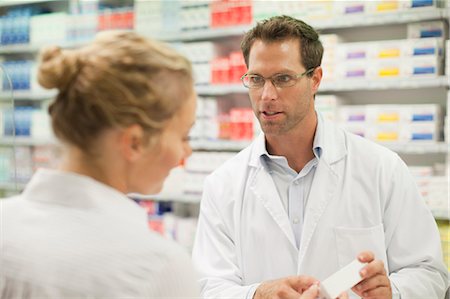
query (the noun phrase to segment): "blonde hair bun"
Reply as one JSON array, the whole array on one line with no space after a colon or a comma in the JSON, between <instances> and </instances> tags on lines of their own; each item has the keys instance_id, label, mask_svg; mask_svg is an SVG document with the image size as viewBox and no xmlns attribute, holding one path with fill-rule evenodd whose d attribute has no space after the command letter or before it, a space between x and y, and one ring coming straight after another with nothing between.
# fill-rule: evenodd
<instances>
[{"instance_id":1,"label":"blonde hair bun","mask_svg":"<svg viewBox=\"0 0 450 299\"><path fill-rule=\"evenodd\" d=\"M78 55L75 50L63 50L57 46L49 46L42 49L40 55L40 64L37 77L40 84L46 88L57 88L60 90L64 89L76 74L78 70Z\"/></svg>"}]
</instances>

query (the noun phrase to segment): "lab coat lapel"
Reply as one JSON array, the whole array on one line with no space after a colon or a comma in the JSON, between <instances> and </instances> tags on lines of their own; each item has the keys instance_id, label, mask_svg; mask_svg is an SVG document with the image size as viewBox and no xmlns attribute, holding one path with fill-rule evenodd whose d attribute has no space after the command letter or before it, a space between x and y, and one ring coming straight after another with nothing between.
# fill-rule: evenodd
<instances>
[{"instance_id":1,"label":"lab coat lapel","mask_svg":"<svg viewBox=\"0 0 450 299\"><path fill-rule=\"evenodd\" d=\"M322 159L320 158L316 171L309 195L307 207L305 213L305 218L302 231L302 238L300 243L299 260L299 268L302 263L317 225L328 204L334 197L337 189L338 179L337 175L333 172L328 164Z\"/></svg>"},{"instance_id":2,"label":"lab coat lapel","mask_svg":"<svg viewBox=\"0 0 450 299\"><path fill-rule=\"evenodd\" d=\"M282 205L278 192L271 176L269 172L261 165L260 165L256 172L254 177L250 185L249 189L254 195L262 204L267 211L274 220L281 230L286 236L289 241L294 248L296 248L296 244L294 235L287 215Z\"/></svg>"},{"instance_id":3,"label":"lab coat lapel","mask_svg":"<svg viewBox=\"0 0 450 299\"><path fill-rule=\"evenodd\" d=\"M301 273L302 263L306 255L312 238L319 221L328 204L335 198L337 191L339 182L338 171L338 162L346 156L347 152L345 142L345 138L341 130L337 129L334 124L322 118L323 123L323 151L318 163L313 181L307 202L302 232L302 238L300 244L300 248L298 262L298 272Z\"/></svg>"}]
</instances>

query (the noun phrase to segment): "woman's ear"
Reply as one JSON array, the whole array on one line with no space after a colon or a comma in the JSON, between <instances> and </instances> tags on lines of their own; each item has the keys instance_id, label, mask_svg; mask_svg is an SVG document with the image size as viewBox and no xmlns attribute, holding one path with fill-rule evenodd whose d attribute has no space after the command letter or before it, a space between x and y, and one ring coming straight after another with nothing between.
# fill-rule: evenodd
<instances>
[{"instance_id":1,"label":"woman's ear","mask_svg":"<svg viewBox=\"0 0 450 299\"><path fill-rule=\"evenodd\" d=\"M120 135L119 141L122 155L124 156L126 160L130 161L135 161L139 159L144 151L145 144L144 141L144 132L141 126L135 124L123 129Z\"/></svg>"}]
</instances>

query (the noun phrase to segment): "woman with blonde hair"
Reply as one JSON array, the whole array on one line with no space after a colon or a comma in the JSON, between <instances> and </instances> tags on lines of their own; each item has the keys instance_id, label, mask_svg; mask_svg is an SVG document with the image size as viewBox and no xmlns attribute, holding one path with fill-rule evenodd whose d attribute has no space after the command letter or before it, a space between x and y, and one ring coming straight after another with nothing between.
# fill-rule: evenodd
<instances>
[{"instance_id":1,"label":"woman with blonde hair","mask_svg":"<svg viewBox=\"0 0 450 299\"><path fill-rule=\"evenodd\" d=\"M49 47L42 51L38 79L45 88L58 88L57 97L49 108L54 132L64 148L61 163L57 170L38 169L21 195L1 201L1 213L0 298L190 298L198 296L196 280L188 255L174 244L148 229L145 211L124 195L131 192L150 194L158 193L170 170L191 154L188 138L189 130L195 119L196 96L194 91L191 66L188 60L163 44L149 40L131 32L105 32L98 35L90 45L74 50L63 50L57 47Z\"/></svg>"}]
</instances>

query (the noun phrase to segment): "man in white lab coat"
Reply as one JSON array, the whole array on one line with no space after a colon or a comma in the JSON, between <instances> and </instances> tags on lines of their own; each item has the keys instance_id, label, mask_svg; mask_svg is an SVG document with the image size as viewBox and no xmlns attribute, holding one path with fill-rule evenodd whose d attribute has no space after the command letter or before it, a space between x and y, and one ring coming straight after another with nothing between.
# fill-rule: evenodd
<instances>
[{"instance_id":1,"label":"man in white lab coat","mask_svg":"<svg viewBox=\"0 0 450 299\"><path fill-rule=\"evenodd\" d=\"M316 32L308 25L298 20L283 16L263 21L246 34L241 45L248 70L241 80L248 89L253 109L264 132L252 144L222 166L206 179L193 255L194 262L201 276L200 282L204 298L295 298L300 292L290 282L295 275L307 275L323 280L353 260L363 251L368 250L375 254L362 275L364 280L352 289L352 294L364 298L443 298L448 282L448 273L443 263L439 235L435 221L420 196L406 165L395 153L362 138L345 132L319 116L314 109L314 97L319 87L322 76L321 63L323 48Z\"/></svg>"}]
</instances>

